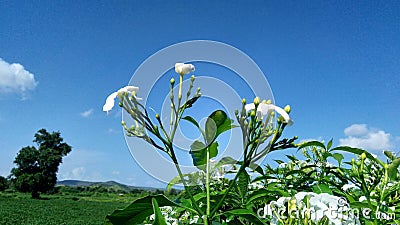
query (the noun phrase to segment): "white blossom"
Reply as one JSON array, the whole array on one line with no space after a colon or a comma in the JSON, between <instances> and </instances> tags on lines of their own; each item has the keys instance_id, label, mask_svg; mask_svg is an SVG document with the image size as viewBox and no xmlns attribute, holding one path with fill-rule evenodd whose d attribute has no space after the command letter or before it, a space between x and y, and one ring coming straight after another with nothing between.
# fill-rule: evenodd
<instances>
[{"instance_id":1,"label":"white blossom","mask_svg":"<svg viewBox=\"0 0 400 225\"><path fill-rule=\"evenodd\" d=\"M257 108L257 115L258 119L263 119L265 115L267 115L274 111L278 112L284 119L285 121L286 124L287 122L290 126L292 122L293 123L289 116L289 114L283 109L279 107L272 104L260 103L259 104ZM245 104L245 110L247 111L254 110L255 108L255 103Z\"/></svg>"},{"instance_id":2,"label":"white blossom","mask_svg":"<svg viewBox=\"0 0 400 225\"><path fill-rule=\"evenodd\" d=\"M354 184L344 184L346 185L342 185L344 186L342 187L344 191L348 191L346 190L351 189L356 188L356 185Z\"/></svg>"},{"instance_id":3,"label":"white blossom","mask_svg":"<svg viewBox=\"0 0 400 225\"><path fill-rule=\"evenodd\" d=\"M190 73L194 71L195 71L195 67L191 64L177 63L175 65L175 70L178 74L183 75Z\"/></svg>"},{"instance_id":4,"label":"white blossom","mask_svg":"<svg viewBox=\"0 0 400 225\"><path fill-rule=\"evenodd\" d=\"M108 96L105 103L103 107L103 111L107 112L108 115L108 112L114 107L115 103L115 99L118 95L119 94L126 93L124 92L131 93L135 93L139 91L139 88L134 86L126 86L124 87L119 89L118 91L114 92ZM141 98L136 98L136 95L135 97L136 99L141 100Z\"/></svg>"},{"instance_id":5,"label":"white blossom","mask_svg":"<svg viewBox=\"0 0 400 225\"><path fill-rule=\"evenodd\" d=\"M340 225L344 224L349 225L359 225L360 223L358 219L350 216L349 211L350 210L349 205L345 199L325 193L318 194L311 192L299 192L294 196L296 204L296 209L303 217L308 216L308 218L314 222L319 222L324 216L329 220L329 225ZM285 208L285 204L293 198L287 197L281 197L276 201L270 203L276 208ZM274 213L270 224L277 224L278 219ZM309 203L309 209L303 200L307 197L309 198L308 205ZM307 216L306 212L309 214Z\"/></svg>"}]
</instances>

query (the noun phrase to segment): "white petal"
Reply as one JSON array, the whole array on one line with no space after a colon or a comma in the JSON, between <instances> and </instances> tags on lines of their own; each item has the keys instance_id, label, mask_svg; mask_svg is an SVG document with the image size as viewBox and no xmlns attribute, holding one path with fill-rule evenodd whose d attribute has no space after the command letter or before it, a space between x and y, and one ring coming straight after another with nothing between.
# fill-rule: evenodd
<instances>
[{"instance_id":1,"label":"white petal","mask_svg":"<svg viewBox=\"0 0 400 225\"><path fill-rule=\"evenodd\" d=\"M139 90L139 88L135 86L126 86L122 88L121 88L116 92L114 92L107 97L106 102L103 107L103 111L107 112L108 113L114 107L115 103L115 98L119 95L117 94L122 93L129 92L127 93L138 92ZM140 98L135 98L138 100L143 100Z\"/></svg>"},{"instance_id":2,"label":"white petal","mask_svg":"<svg viewBox=\"0 0 400 225\"><path fill-rule=\"evenodd\" d=\"M254 103L249 103L251 104L246 104L245 107L246 112L254 109L255 107Z\"/></svg>"},{"instance_id":3,"label":"white petal","mask_svg":"<svg viewBox=\"0 0 400 225\"><path fill-rule=\"evenodd\" d=\"M183 74L187 74L195 71L195 67L191 64L185 64L183 67Z\"/></svg>"},{"instance_id":4,"label":"white petal","mask_svg":"<svg viewBox=\"0 0 400 225\"><path fill-rule=\"evenodd\" d=\"M118 93L129 92L129 93L134 92L138 92L139 90L139 88L135 86L126 86L122 88L117 91Z\"/></svg>"},{"instance_id":5,"label":"white petal","mask_svg":"<svg viewBox=\"0 0 400 225\"><path fill-rule=\"evenodd\" d=\"M277 106L273 105L271 106L273 106L275 111L279 113L285 120L286 123L289 123L290 119L290 118L286 111L283 109Z\"/></svg>"},{"instance_id":6,"label":"white petal","mask_svg":"<svg viewBox=\"0 0 400 225\"><path fill-rule=\"evenodd\" d=\"M258 105L257 111L261 112L262 117L263 117L268 114L270 113L270 111L274 110L274 105L270 104L260 103L259 107Z\"/></svg>"},{"instance_id":7,"label":"white petal","mask_svg":"<svg viewBox=\"0 0 400 225\"><path fill-rule=\"evenodd\" d=\"M115 98L117 97L118 93L119 92L115 92L111 94L107 97L106 102L103 107L103 111L104 111L108 113L114 106L115 102Z\"/></svg>"},{"instance_id":8,"label":"white petal","mask_svg":"<svg viewBox=\"0 0 400 225\"><path fill-rule=\"evenodd\" d=\"M183 63L176 63L175 65L175 69L176 73L181 74L182 72L182 66L185 64Z\"/></svg>"}]
</instances>

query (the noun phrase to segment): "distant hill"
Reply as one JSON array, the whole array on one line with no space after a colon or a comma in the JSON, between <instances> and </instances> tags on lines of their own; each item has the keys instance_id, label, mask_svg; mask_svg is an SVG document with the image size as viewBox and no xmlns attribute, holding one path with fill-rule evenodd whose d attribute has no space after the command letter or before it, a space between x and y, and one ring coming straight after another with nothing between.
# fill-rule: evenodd
<instances>
[{"instance_id":1,"label":"distant hill","mask_svg":"<svg viewBox=\"0 0 400 225\"><path fill-rule=\"evenodd\" d=\"M57 186L79 187L94 187L99 186L103 187L112 188L116 190L120 189L121 190L127 191L138 190L152 191L161 190L165 190L161 188L146 187L132 186L131 186L119 183L114 181L100 182L81 181L79 180L65 180L61 181L58 181L56 185Z\"/></svg>"}]
</instances>

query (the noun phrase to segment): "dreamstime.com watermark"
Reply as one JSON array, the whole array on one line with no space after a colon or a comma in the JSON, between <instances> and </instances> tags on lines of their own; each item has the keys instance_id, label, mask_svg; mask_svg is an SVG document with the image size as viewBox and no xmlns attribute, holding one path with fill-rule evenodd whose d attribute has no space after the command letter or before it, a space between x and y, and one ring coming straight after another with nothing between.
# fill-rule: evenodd
<instances>
[{"instance_id":1,"label":"dreamstime.com watermark","mask_svg":"<svg viewBox=\"0 0 400 225\"><path fill-rule=\"evenodd\" d=\"M381 221L394 221L396 217L394 212L388 212L388 207L382 207L385 212L381 211L374 211L368 208L364 208L360 209L356 208L350 208L345 198L339 198L338 204L333 206L331 205L324 209L316 209L312 207L309 208L305 207L301 208L297 207L293 207L292 209L288 209L287 207L283 207L274 203L267 204L264 208L257 209L257 214L259 218L265 218L268 216L275 217L279 220L285 220L290 218L295 219L303 219L307 218L309 220L315 221L320 219L325 216L330 219L339 219L343 221L351 221L362 218L369 219L377 219Z\"/></svg>"}]
</instances>

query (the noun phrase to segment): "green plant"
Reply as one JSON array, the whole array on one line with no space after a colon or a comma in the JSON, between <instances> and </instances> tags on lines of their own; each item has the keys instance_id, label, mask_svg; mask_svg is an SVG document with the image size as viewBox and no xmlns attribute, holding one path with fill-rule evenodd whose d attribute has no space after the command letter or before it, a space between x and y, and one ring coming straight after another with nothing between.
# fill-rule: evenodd
<instances>
[{"instance_id":1,"label":"green plant","mask_svg":"<svg viewBox=\"0 0 400 225\"><path fill-rule=\"evenodd\" d=\"M132 125L128 126L125 120L122 124L128 135L142 139L169 156L174 163L179 176L171 182L171 186L175 183L182 183L185 190L175 202L169 200L162 195L157 195L145 197L134 202L124 210L119 210L107 216L107 223L120 224L127 223L138 224L148 220L152 212L156 216L154 224L163 224L158 207L172 206L179 212L190 213L188 220L194 223L214 224L219 223L264 224L252 209L257 198L257 193L249 194L248 189L250 182L249 171L257 171L262 174L263 170L255 162L272 151L294 147L294 141L297 137L290 139L280 139L284 129L291 121L289 117L290 107L286 106L285 110L273 105L267 101L255 98L253 103L247 104L243 98L241 110L235 112L238 125L234 125L232 121L223 110L216 110L209 115L203 128L191 116L184 116L185 110L192 107L201 96L199 88L191 97L195 76L191 77L185 100L182 99L182 84L184 75L194 71L194 65L177 63L174 70L179 74L179 88L177 100L174 93L175 81L173 77L170 82L170 90L171 112L169 127L162 122L158 113L152 120L149 115L145 106L140 103L140 98L137 97L138 87L130 86L125 87L111 94L107 99L103 109L108 112L114 106L114 100L117 96L120 101L119 105L130 115L133 121ZM181 119L191 122L201 134L203 139L192 142L190 153L194 164L200 171L193 174L182 174L173 144L176 130ZM223 133L235 127L241 127L243 142L243 158L239 160L228 157L223 158L212 167L212 159L218 155L218 137ZM222 178L222 183L216 182L212 175L217 170L226 165L238 167L233 178L229 180ZM275 120L275 111L281 115ZM194 180L202 182L197 184Z\"/></svg>"}]
</instances>

